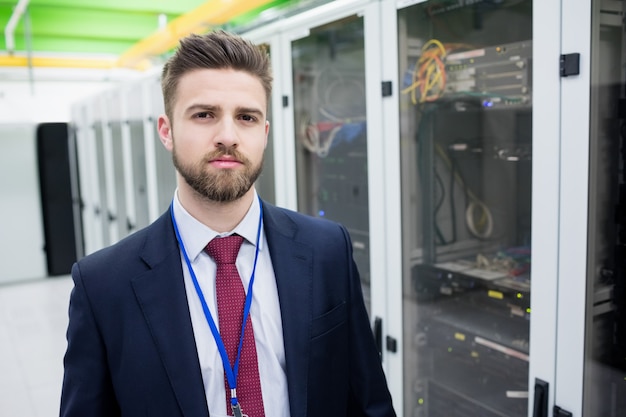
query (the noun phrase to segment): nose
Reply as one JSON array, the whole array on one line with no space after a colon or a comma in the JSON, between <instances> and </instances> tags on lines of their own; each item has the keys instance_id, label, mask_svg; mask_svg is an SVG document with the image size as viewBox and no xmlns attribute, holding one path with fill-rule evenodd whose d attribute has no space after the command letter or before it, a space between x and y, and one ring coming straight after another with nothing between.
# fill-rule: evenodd
<instances>
[{"instance_id":1,"label":"nose","mask_svg":"<svg viewBox=\"0 0 626 417\"><path fill-rule=\"evenodd\" d=\"M235 123L232 119L228 118L223 118L219 123L214 139L216 146L232 147L236 147L239 141L238 134Z\"/></svg>"}]
</instances>

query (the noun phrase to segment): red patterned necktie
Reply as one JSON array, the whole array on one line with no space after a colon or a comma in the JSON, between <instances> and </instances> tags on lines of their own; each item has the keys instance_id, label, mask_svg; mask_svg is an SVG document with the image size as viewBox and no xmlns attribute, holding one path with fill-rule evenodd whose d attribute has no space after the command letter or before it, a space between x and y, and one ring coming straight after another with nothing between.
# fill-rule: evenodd
<instances>
[{"instance_id":1,"label":"red patterned necktie","mask_svg":"<svg viewBox=\"0 0 626 417\"><path fill-rule=\"evenodd\" d=\"M215 261L217 266L216 279L216 288L219 324L220 333L232 368L236 359L241 332L245 299L245 294L243 285L235 264L238 253L244 238L236 234L222 238L215 238L206 246L206 251ZM264 417L263 401L259 375L256 349L251 317L249 315L246 323L244 337L237 378L237 396L242 412L250 417ZM230 396L230 388L225 374L224 378L226 391L226 407L228 415L232 415Z\"/></svg>"}]
</instances>

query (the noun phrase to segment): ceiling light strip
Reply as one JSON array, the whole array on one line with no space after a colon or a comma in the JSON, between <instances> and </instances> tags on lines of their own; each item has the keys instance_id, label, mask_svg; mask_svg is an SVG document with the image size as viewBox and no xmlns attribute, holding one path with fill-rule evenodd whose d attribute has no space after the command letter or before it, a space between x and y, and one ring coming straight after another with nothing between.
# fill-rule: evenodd
<instances>
[{"instance_id":1,"label":"ceiling light strip","mask_svg":"<svg viewBox=\"0 0 626 417\"><path fill-rule=\"evenodd\" d=\"M115 59L92 59L70 58L48 57L37 57L35 56L30 59L33 67L45 67L68 68L101 69L112 69L115 65ZM28 57L24 56L0 56L0 67L24 67L28 66Z\"/></svg>"},{"instance_id":2,"label":"ceiling light strip","mask_svg":"<svg viewBox=\"0 0 626 417\"><path fill-rule=\"evenodd\" d=\"M193 10L174 19L164 28L143 39L134 45L121 55L116 64L119 67L135 68L147 66L146 62L149 58L161 55L173 49L181 38L193 33L204 33L212 26L221 25L238 16L258 8L273 0L209 0Z\"/></svg>"}]
</instances>

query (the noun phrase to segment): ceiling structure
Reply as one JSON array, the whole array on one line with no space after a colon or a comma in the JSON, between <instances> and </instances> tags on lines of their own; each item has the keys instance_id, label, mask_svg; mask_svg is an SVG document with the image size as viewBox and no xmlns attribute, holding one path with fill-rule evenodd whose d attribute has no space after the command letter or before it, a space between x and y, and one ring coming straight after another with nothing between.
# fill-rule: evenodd
<instances>
[{"instance_id":1,"label":"ceiling structure","mask_svg":"<svg viewBox=\"0 0 626 417\"><path fill-rule=\"evenodd\" d=\"M245 24L272 10L284 9L304 2L291 0L12 0L0 0L0 68L9 67L104 68L147 69L157 59L173 49L180 38L190 33L200 33L226 25Z\"/></svg>"}]
</instances>

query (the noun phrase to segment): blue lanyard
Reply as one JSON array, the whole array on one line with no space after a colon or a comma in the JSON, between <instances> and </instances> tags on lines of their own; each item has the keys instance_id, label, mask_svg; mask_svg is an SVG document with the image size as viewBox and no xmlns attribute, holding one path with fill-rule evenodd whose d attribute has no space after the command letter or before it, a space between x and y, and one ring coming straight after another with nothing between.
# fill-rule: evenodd
<instances>
[{"instance_id":1,"label":"blue lanyard","mask_svg":"<svg viewBox=\"0 0 626 417\"><path fill-rule=\"evenodd\" d=\"M181 238L174 214L174 204L171 205L171 216L177 240L187 265L197 294L199 298L206 318L218 348L231 392L231 405L234 407L238 405L236 390L239 362L242 350L245 327L250 311L252 301L253 287L254 280L259 250L260 235L263 218L263 208L259 196L259 206L260 210L256 241L256 247L253 268L250 279L244 307L243 321L236 359L234 367L231 367L223 341L213 319L195 274Z\"/></svg>"}]
</instances>

